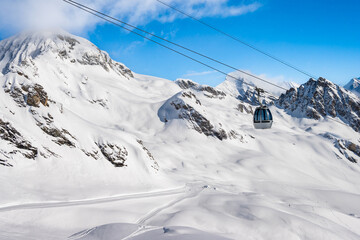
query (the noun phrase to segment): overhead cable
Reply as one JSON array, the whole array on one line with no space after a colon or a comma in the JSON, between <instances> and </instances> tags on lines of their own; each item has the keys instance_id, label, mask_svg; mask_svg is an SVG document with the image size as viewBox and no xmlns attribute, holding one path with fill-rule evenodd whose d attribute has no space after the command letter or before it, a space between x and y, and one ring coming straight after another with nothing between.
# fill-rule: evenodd
<instances>
[{"instance_id":1,"label":"overhead cable","mask_svg":"<svg viewBox=\"0 0 360 240\"><path fill-rule=\"evenodd\" d=\"M224 75L234 79L239 81L239 79L218 69L198 60L194 58L176 50L156 41L148 37L138 33L133 30L139 30L139 29L135 27L131 27L133 28L132 30L117 23L107 18L110 18L119 22L123 23L125 25L131 26L130 24L126 24L123 22L107 15L97 11L71 0L63 0L63 1L76 7L91 14L108 22L126 30L141 37L159 45L182 56L194 61L200 64L216 71ZM256 76L245 72L242 72L245 74L266 82L270 84L285 90L288 90L284 88L267 81ZM329 118L325 118L339 123L343 125L347 126L349 126L335 119ZM241 82L245 84L254 87L253 85L248 83L244 81ZM155 37L155 35L148 33L151 35ZM147 33L144 29L143 32ZM185 49L187 48L183 47L181 47ZM193 51L189 49L189 51L191 51L192 52Z\"/></svg>"},{"instance_id":2,"label":"overhead cable","mask_svg":"<svg viewBox=\"0 0 360 240\"><path fill-rule=\"evenodd\" d=\"M118 19L101 12L89 7L72 0L62 0L87 12L92 14L103 19L104 20L123 28L144 38L148 40L150 39L140 34L134 32L134 30L137 30L147 34L161 40L193 53L205 58L222 65L237 71L254 78L276 87L286 91L287 89L255 75L239 69L232 66L223 62L207 56L206 55L193 50L171 41L149 32ZM228 76L232 76L230 75L207 65L186 55L189 58L195 61L212 69ZM134 29L132 30L128 29L121 25L114 23L108 19L121 23ZM155 41L151 41L164 47L164 45ZM179 54L179 52L169 48L170 47L165 47ZM180 54L184 56L186 54Z\"/></svg>"},{"instance_id":3,"label":"overhead cable","mask_svg":"<svg viewBox=\"0 0 360 240\"><path fill-rule=\"evenodd\" d=\"M211 25L179 9L169 4L168 4L161 0L155 0L158 2L166 6L167 7L172 9L204 25L209 28L226 36L260 53L272 59L305 75L311 78L317 78L313 75L285 61L280 59L281 58L276 57L271 54L264 51L258 48L253 45L246 42L242 40L237 37L231 35L222 30Z\"/></svg>"}]
</instances>

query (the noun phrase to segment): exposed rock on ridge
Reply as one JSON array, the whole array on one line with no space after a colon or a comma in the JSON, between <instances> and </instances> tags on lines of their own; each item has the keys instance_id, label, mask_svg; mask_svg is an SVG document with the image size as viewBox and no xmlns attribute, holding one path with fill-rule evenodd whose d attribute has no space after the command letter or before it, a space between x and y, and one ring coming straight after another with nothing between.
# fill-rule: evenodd
<instances>
[{"instance_id":1,"label":"exposed rock on ridge","mask_svg":"<svg viewBox=\"0 0 360 240\"><path fill-rule=\"evenodd\" d=\"M311 79L307 82L296 89L292 88L284 94L282 94L276 102L278 106L283 108L293 115L301 117L306 117L314 119L319 119L328 115L332 117L338 117L349 124L355 131L360 132L360 99L353 94L323 78L319 78L318 80Z\"/></svg>"}]
</instances>

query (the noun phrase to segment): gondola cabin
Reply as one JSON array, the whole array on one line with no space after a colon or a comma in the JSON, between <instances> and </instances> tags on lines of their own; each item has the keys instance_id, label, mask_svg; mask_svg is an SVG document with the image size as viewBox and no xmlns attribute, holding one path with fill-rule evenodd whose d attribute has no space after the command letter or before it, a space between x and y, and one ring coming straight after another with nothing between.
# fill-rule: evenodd
<instances>
[{"instance_id":1,"label":"gondola cabin","mask_svg":"<svg viewBox=\"0 0 360 240\"><path fill-rule=\"evenodd\" d=\"M265 106L261 106L256 108L254 113L253 120L254 128L257 129L267 129L271 128L273 122L273 118L270 110Z\"/></svg>"}]
</instances>

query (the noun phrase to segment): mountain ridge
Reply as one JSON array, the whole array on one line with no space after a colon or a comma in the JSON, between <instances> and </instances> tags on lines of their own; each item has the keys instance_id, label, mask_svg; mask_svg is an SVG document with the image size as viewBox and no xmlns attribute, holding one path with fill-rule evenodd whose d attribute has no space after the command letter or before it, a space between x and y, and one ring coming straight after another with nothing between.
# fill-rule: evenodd
<instances>
[{"instance_id":1,"label":"mountain ridge","mask_svg":"<svg viewBox=\"0 0 360 240\"><path fill-rule=\"evenodd\" d=\"M277 102L279 106L298 116L303 116L315 119L319 119L328 115L332 117L339 117L345 119L355 131L360 132L360 99L353 94L349 93L343 88L323 78L320 78L316 81L315 79L311 79L307 82L296 89L292 88L280 96Z\"/></svg>"}]
</instances>

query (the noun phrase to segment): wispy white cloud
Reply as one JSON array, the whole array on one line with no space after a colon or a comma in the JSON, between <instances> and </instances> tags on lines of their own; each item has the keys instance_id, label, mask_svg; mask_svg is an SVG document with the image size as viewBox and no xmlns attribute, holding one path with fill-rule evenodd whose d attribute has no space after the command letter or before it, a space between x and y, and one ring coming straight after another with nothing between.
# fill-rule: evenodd
<instances>
[{"instance_id":1,"label":"wispy white cloud","mask_svg":"<svg viewBox=\"0 0 360 240\"><path fill-rule=\"evenodd\" d=\"M188 77L199 76L203 76L213 74L218 72L214 71L208 71L198 72L192 71L188 73L182 76L184 77Z\"/></svg>"},{"instance_id":2,"label":"wispy white cloud","mask_svg":"<svg viewBox=\"0 0 360 240\"><path fill-rule=\"evenodd\" d=\"M141 41L134 41L128 45L127 46L124 50L121 51L125 54L129 54L132 53L135 49L141 46L144 46L148 40L145 39Z\"/></svg>"},{"instance_id":3,"label":"wispy white cloud","mask_svg":"<svg viewBox=\"0 0 360 240\"><path fill-rule=\"evenodd\" d=\"M94 28L97 24L101 24L102 21L60 0L1 0L0 15L0 31L6 34L11 34L21 30L37 28L52 27L61 28L76 33L84 33ZM154 0L76 0L82 3L137 25L144 25L155 20L162 22L171 22L178 18L183 18L183 16L176 12L171 10ZM254 1L250 4L230 5L228 0L164 0L164 1L200 18L212 16L223 17L236 16L256 11L262 5Z\"/></svg>"}]
</instances>

